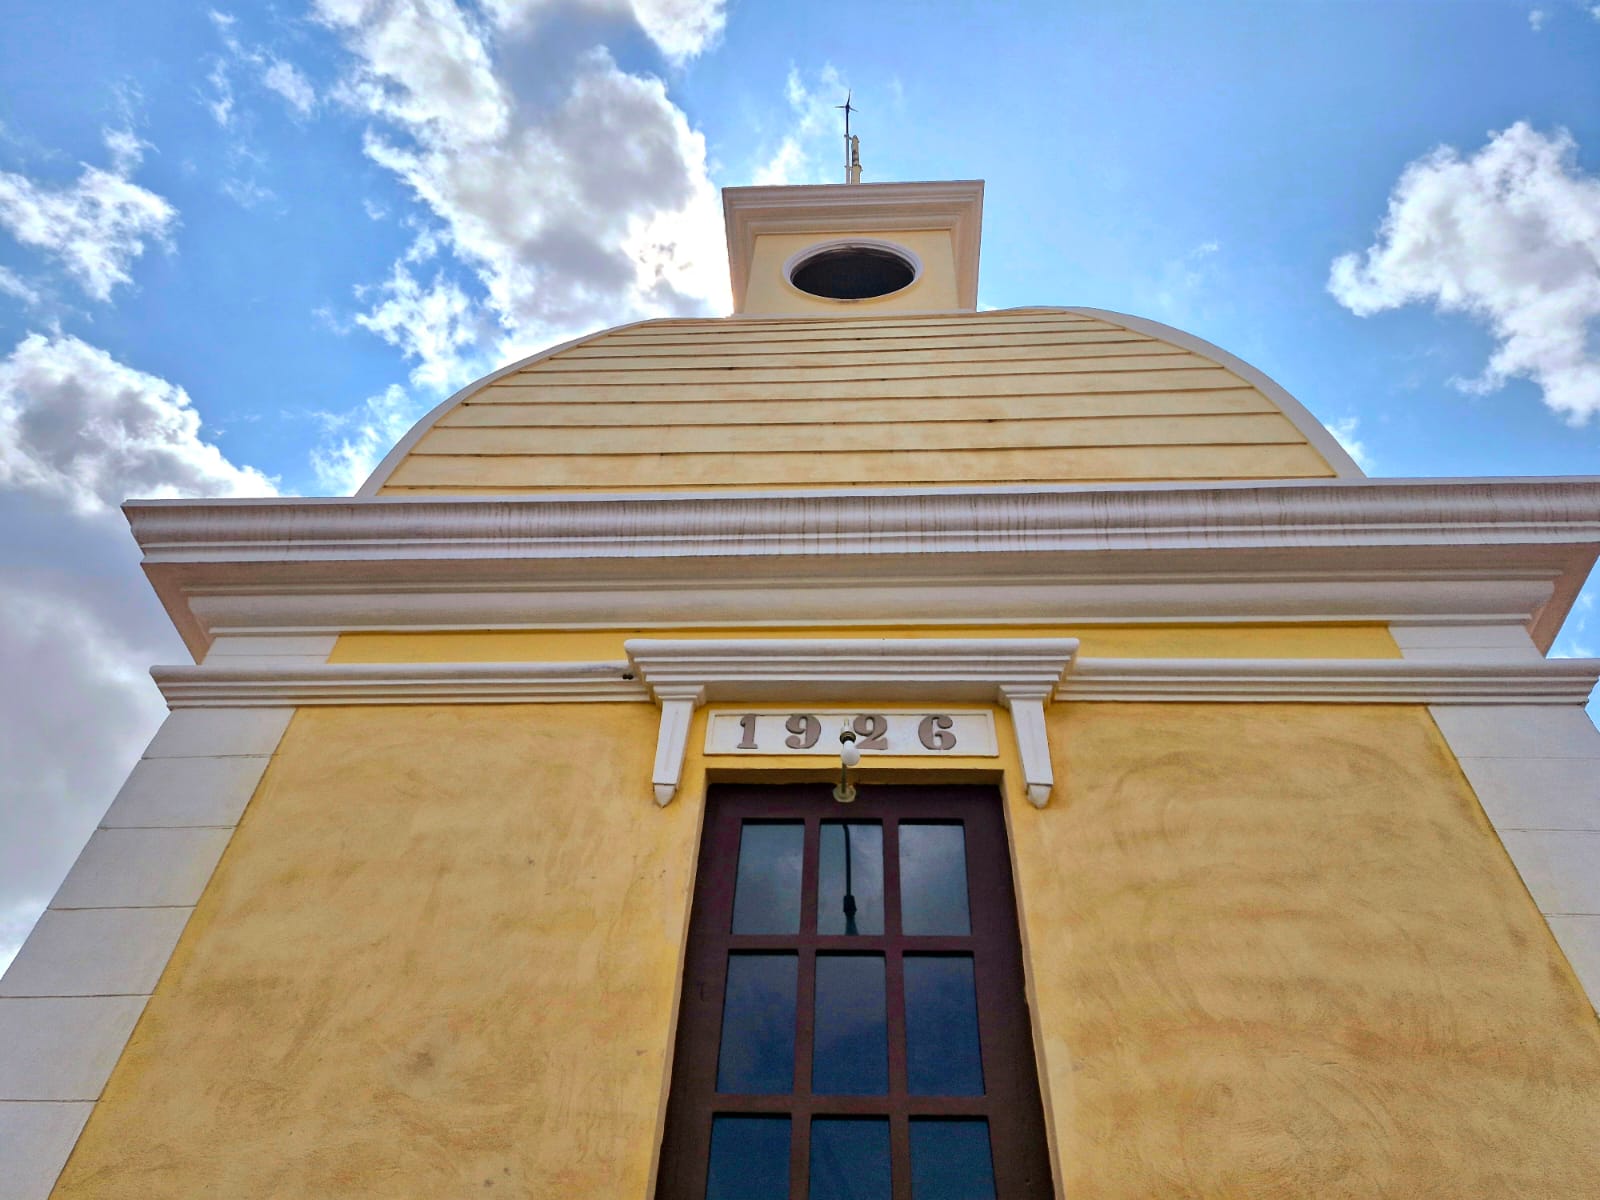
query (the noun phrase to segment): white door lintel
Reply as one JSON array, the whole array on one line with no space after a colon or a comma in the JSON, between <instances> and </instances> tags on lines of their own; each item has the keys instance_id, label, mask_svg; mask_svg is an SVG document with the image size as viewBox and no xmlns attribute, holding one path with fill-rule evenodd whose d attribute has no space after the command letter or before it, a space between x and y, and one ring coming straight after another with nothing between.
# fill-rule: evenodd
<instances>
[{"instance_id":1,"label":"white door lintel","mask_svg":"<svg viewBox=\"0 0 1600 1200\"><path fill-rule=\"evenodd\" d=\"M1001 703L1011 710L1029 800L1039 808L1047 804L1054 782L1043 710L1072 665L1079 643L1075 638L988 638L958 639L864 638L856 639L631 639L624 644L631 666L663 710L652 781L658 805L671 802L681 782L692 712L707 701L980 701Z\"/></svg>"}]
</instances>

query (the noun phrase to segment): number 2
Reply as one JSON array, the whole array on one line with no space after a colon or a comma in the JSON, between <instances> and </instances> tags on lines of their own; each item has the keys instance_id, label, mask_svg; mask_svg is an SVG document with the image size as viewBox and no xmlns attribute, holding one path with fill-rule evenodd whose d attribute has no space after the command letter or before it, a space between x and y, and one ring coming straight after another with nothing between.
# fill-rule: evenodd
<instances>
[{"instance_id":1,"label":"number 2","mask_svg":"<svg viewBox=\"0 0 1600 1200\"><path fill-rule=\"evenodd\" d=\"M888 746L886 738L888 723L885 716L874 714L863 714L855 717L852 723L853 730L862 739L858 747L863 750L886 750Z\"/></svg>"}]
</instances>

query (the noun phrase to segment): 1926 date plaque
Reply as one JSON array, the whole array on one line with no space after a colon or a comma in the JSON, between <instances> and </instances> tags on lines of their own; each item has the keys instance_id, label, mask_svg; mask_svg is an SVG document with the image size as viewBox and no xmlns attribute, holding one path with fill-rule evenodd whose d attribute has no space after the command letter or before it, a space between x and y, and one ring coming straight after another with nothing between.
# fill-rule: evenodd
<instances>
[{"instance_id":1,"label":"1926 date plaque","mask_svg":"<svg viewBox=\"0 0 1600 1200\"><path fill-rule=\"evenodd\" d=\"M856 736L856 744L864 755L929 756L998 756L993 714L987 710L795 710L783 711L713 711L708 722L705 749L707 755L839 755L841 747L840 733L848 727Z\"/></svg>"}]
</instances>

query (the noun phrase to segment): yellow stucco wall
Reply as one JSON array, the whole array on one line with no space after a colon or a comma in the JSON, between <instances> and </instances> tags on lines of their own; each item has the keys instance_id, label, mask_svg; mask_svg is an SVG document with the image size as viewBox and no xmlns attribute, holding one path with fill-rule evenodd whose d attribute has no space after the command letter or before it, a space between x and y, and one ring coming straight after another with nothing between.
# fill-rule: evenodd
<instances>
[{"instance_id":1,"label":"yellow stucco wall","mask_svg":"<svg viewBox=\"0 0 1600 1200\"><path fill-rule=\"evenodd\" d=\"M887 296L845 302L810 296L789 284L783 267L793 255L814 245L850 237L846 234L807 234L763 235L755 237L745 302L740 315L815 314L833 317L868 313L949 311L960 308L955 269L955 255L950 232L925 230L863 235L910 249L920 260L921 274L907 288Z\"/></svg>"},{"instance_id":2,"label":"yellow stucco wall","mask_svg":"<svg viewBox=\"0 0 1600 1200\"><path fill-rule=\"evenodd\" d=\"M1581 1200L1595 1195L1600 1164L1600 1025L1425 710L1417 706L1081 704L1056 706L1049 716L1059 798L1041 813L1011 801L1011 834L1060 1181L1071 1200L1220 1197Z\"/></svg>"},{"instance_id":3,"label":"yellow stucco wall","mask_svg":"<svg viewBox=\"0 0 1600 1200\"><path fill-rule=\"evenodd\" d=\"M998 710L999 759L878 760L873 775L908 780L1006 777L1004 788L1057 1181L1071 1200L1145 1200L1150 1197L1589 1197L1600 1166L1600 1027L1423 708L1325 705L1058 704L1049 713L1058 785L1049 808L1032 809L1019 786L1007 714ZM825 762L774 757L760 776L747 760L703 758L704 710L696 718L680 797L663 810L649 797L656 710L629 704L332 708L298 713L57 1188L56 1197L647 1196L659 1130L696 838L707 777L817 778Z\"/></svg>"},{"instance_id":4,"label":"yellow stucco wall","mask_svg":"<svg viewBox=\"0 0 1600 1200\"><path fill-rule=\"evenodd\" d=\"M1203 354L1100 317L1042 308L976 313L898 314L872 311L850 316L652 321L611 330L476 386L429 426L384 480L380 495L730 489L1328 478L1334 470L1273 400L1244 378Z\"/></svg>"},{"instance_id":5,"label":"yellow stucco wall","mask_svg":"<svg viewBox=\"0 0 1600 1200\"><path fill-rule=\"evenodd\" d=\"M321 709L298 712L54 1193L57 1197L150 1198L644 1197L675 1005L675 976L699 822L698 798L658 810L648 786L657 714L646 704Z\"/></svg>"},{"instance_id":6,"label":"yellow stucco wall","mask_svg":"<svg viewBox=\"0 0 1600 1200\"><path fill-rule=\"evenodd\" d=\"M445 633L348 633L341 636L330 656L331 662L548 662L621 660L628 638L908 638L1077 637L1082 657L1293 658L1400 658L1400 652L1386 626L1371 624L1279 625L1219 624L1203 626L1133 625L1060 625L998 630L993 626L955 626L668 628L530 630Z\"/></svg>"}]
</instances>

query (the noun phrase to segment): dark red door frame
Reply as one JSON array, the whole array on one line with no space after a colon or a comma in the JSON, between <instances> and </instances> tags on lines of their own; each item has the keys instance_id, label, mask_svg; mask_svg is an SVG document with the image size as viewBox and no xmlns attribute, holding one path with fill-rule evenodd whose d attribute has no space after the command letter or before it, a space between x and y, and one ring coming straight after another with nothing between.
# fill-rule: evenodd
<instances>
[{"instance_id":1,"label":"dark red door frame","mask_svg":"<svg viewBox=\"0 0 1600 1200\"><path fill-rule=\"evenodd\" d=\"M980 786L861 786L857 803L840 806L822 784L720 784L709 790L691 919L673 1068L656 1200L704 1200L713 1115L740 1113L791 1116L791 1200L805 1200L812 1115L881 1115L889 1117L894 1200L910 1200L910 1117L968 1116L988 1119L997 1193L1001 1200L1032 1200L1052 1196L1046 1139L1026 997L1013 880L998 789ZM794 1092L775 1096L719 1095L715 1090L727 963L730 952L791 951L799 956ZM820 950L882 954L887 966L889 1094L876 1096L817 1096L811 1092L816 955ZM907 1092L903 957L906 952L973 955L985 1095L959 1097L915 1096ZM971 936L905 936L901 930L898 834L900 821L960 822L965 827ZM736 935L730 932L741 831L745 821L804 821L801 918L798 935ZM815 932L821 822L842 820L881 823L883 831L884 931L882 935L828 936Z\"/></svg>"}]
</instances>

